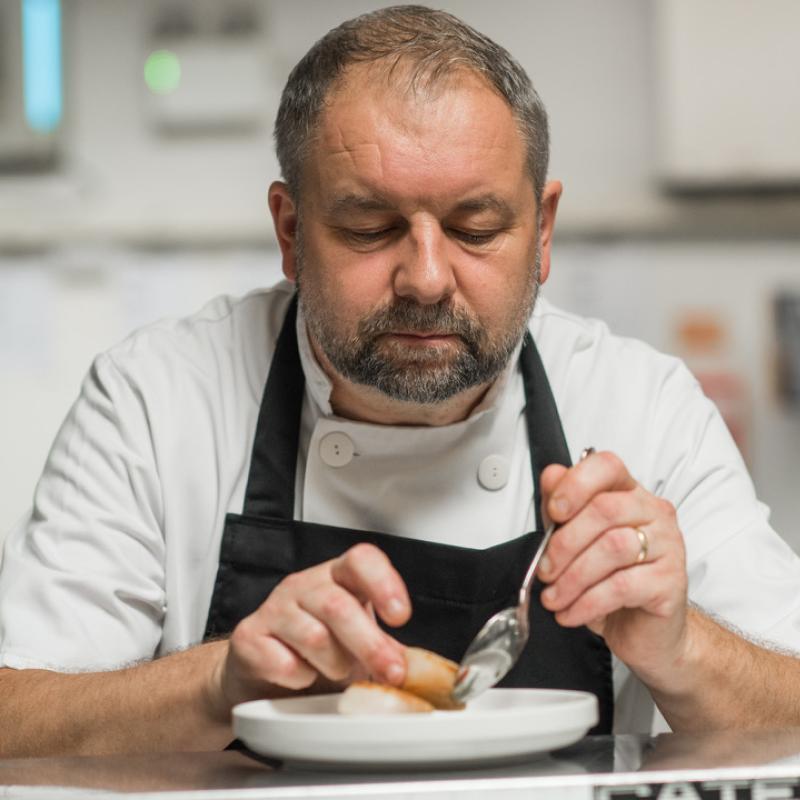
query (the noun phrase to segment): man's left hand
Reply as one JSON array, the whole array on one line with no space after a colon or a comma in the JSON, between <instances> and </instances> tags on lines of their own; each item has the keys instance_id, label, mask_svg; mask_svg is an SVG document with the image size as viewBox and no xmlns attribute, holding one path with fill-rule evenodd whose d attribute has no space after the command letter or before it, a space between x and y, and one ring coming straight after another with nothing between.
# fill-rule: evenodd
<instances>
[{"instance_id":1,"label":"man's left hand","mask_svg":"<svg viewBox=\"0 0 800 800\"><path fill-rule=\"evenodd\" d=\"M567 628L585 625L603 637L611 651L653 688L661 688L688 647L687 600L687 578L683 537L678 527L675 510L670 503L648 492L633 479L620 459L610 452L595 453L570 469L553 464L542 473L541 484L545 513L560 526L551 540L537 574L548 585L542 594L542 604L556 614L556 620Z\"/></svg>"}]
</instances>

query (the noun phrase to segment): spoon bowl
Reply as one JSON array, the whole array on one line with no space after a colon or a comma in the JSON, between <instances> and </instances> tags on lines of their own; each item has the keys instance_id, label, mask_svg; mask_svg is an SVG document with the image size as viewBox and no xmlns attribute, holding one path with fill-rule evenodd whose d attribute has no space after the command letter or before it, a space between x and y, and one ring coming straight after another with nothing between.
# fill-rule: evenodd
<instances>
[{"instance_id":1,"label":"spoon bowl","mask_svg":"<svg viewBox=\"0 0 800 800\"><path fill-rule=\"evenodd\" d=\"M523 626L517 613L517 607L511 607L498 612L488 620L470 645L460 665L452 694L455 700L462 702L474 697L493 686L507 674L519 657L529 636L522 631Z\"/></svg>"},{"instance_id":2,"label":"spoon bowl","mask_svg":"<svg viewBox=\"0 0 800 800\"><path fill-rule=\"evenodd\" d=\"M477 696L497 683L508 673L518 659L526 645L529 637L529 627L528 618L530 598L530 587L539 561L555 529L555 524L550 524L532 560L520 591L519 604L499 611L486 622L470 644L460 664L452 692L453 698L459 702L464 702Z\"/></svg>"}]
</instances>

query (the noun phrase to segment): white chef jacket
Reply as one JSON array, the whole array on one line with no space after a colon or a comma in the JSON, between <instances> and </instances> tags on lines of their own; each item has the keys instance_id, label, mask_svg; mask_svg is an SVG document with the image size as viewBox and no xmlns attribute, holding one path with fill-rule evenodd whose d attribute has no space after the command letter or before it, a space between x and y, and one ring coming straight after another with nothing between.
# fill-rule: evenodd
<instances>
[{"instance_id":1,"label":"white chef jacket","mask_svg":"<svg viewBox=\"0 0 800 800\"><path fill-rule=\"evenodd\" d=\"M71 671L111 669L192 645L203 638L226 513L241 513L255 427L270 360L293 288L284 282L240 299L217 298L191 318L149 325L96 359L54 443L27 518L7 537L0 581L0 666ZM748 474L721 418L683 364L634 340L613 336L604 324L565 313L539 298L530 323L557 404L573 462L587 445L616 452L643 487L675 504L686 543L691 600L753 636L800 651L800 558L769 528L767 509L757 501ZM312 354L302 317L298 313L298 341L306 382L297 472L296 517L309 521L481 548L517 537L534 528L534 498L524 414L524 389L515 358L468 420L442 427L390 427L337 418L329 403L331 384ZM645 732L659 726L649 694L624 666L615 660L616 731Z\"/></svg>"}]
</instances>

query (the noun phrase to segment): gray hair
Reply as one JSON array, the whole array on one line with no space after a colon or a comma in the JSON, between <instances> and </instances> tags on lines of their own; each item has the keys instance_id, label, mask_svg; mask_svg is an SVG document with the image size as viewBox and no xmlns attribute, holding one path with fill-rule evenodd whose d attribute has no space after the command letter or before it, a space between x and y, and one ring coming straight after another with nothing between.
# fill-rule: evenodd
<instances>
[{"instance_id":1,"label":"gray hair","mask_svg":"<svg viewBox=\"0 0 800 800\"><path fill-rule=\"evenodd\" d=\"M303 163L328 94L349 65L387 59L391 71L401 62L411 65L410 85L415 89L421 85L429 87L460 69L470 70L484 77L507 102L517 122L526 145L528 168L538 203L546 179L549 156L549 139L547 113L526 72L505 49L449 13L416 5L390 7L362 15L339 25L317 41L291 72L281 98L274 131L277 156L290 193L297 200L299 195Z\"/></svg>"}]
</instances>

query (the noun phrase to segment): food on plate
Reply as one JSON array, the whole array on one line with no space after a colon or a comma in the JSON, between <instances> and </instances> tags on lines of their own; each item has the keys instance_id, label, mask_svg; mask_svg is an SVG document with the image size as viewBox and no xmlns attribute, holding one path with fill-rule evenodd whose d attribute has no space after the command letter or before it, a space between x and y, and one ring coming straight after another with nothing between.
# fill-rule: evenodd
<instances>
[{"instance_id":1,"label":"food on plate","mask_svg":"<svg viewBox=\"0 0 800 800\"><path fill-rule=\"evenodd\" d=\"M457 664L435 653L421 648L409 647L406 651L407 674L402 689L426 700L438 709L447 710L461 709L465 705L453 699L452 692L458 671Z\"/></svg>"},{"instance_id":2,"label":"food on plate","mask_svg":"<svg viewBox=\"0 0 800 800\"><path fill-rule=\"evenodd\" d=\"M453 710L464 708L463 703L456 702L452 697L452 691L458 668L457 664L435 653L420 648L410 647L406 651L407 674L402 687L398 688L368 681L356 681L344 691L339 700L338 711L344 714L382 714L431 712L436 709Z\"/></svg>"},{"instance_id":3,"label":"food on plate","mask_svg":"<svg viewBox=\"0 0 800 800\"><path fill-rule=\"evenodd\" d=\"M341 695L338 702L338 713L353 715L421 713L434 711L434 706L425 700L411 693L395 687L368 681L355 681Z\"/></svg>"}]
</instances>

